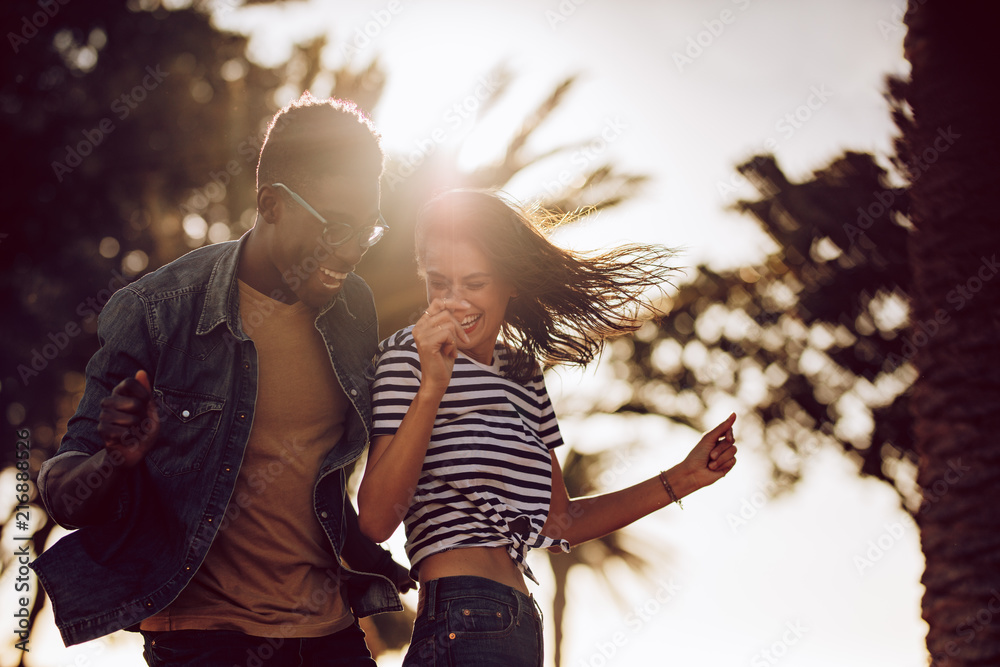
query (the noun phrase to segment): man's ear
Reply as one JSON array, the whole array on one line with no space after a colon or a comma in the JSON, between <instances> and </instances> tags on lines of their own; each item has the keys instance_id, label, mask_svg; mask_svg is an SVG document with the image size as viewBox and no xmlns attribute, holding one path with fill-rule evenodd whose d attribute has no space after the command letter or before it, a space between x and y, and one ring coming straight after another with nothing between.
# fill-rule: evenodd
<instances>
[{"instance_id":1,"label":"man's ear","mask_svg":"<svg viewBox=\"0 0 1000 667\"><path fill-rule=\"evenodd\" d=\"M282 206L282 200L275 188L269 185L265 185L260 187L257 193L257 208L258 212L266 223L271 224L275 224L280 218Z\"/></svg>"}]
</instances>

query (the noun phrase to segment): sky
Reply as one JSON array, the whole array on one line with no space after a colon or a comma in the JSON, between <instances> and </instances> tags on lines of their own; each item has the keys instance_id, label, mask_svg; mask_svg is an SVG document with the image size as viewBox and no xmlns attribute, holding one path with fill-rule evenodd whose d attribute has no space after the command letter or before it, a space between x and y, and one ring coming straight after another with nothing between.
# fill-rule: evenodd
<instances>
[{"instance_id":1,"label":"sky","mask_svg":"<svg viewBox=\"0 0 1000 667\"><path fill-rule=\"evenodd\" d=\"M524 201L560 186L559 173L612 160L623 170L651 175L650 183L634 201L607 211L560 238L572 246L592 247L627 241L657 242L685 249L680 263L724 268L758 260L773 247L750 220L725 209L728 203L754 194L732 169L737 162L769 149L792 179L806 177L848 148L886 158L895 132L881 91L886 74L903 74L901 0L678 0L667 2L572 0L309 2L241 9L233 0L216 0L216 25L251 34L251 56L266 65L286 59L293 41L328 34L325 62L335 68L349 57L360 66L377 57L388 77L383 98L373 114L390 155L405 155L443 126L448 143L463 144L462 163L470 168L495 156L518 123L567 75L581 76L562 108L537 131L538 150L571 141L607 138L587 151L550 159L516 178L508 191ZM803 480L791 495L768 497L767 465L757 444L740 439L739 465L723 481L686 499L684 511L671 507L637 523L629 533L653 546L642 552L656 565L653 581L616 571L614 595L588 571L574 571L568 611L566 667L670 664L810 667L925 664L919 578L923 565L917 529L884 483L859 479L852 464L835 451L819 450L808 459ZM642 443L608 479L609 490L638 481L680 461L699 435L654 416L609 426L605 416L577 417L573 407L615 390L606 368L582 373L560 373L548 379L566 440L585 450ZM125 635L68 650L62 648L48 615L33 633L32 665L137 664L136 636ZM510 91L476 131L471 118L453 124L455 105L472 105L489 71L504 64L516 75ZM535 559L541 584L534 592L546 609L553 587L544 563ZM733 402L710 407L709 421L740 407ZM389 542L398 560L406 562L399 533ZM397 666L401 658L388 655L380 664ZM545 643L551 660L551 626Z\"/></svg>"}]
</instances>

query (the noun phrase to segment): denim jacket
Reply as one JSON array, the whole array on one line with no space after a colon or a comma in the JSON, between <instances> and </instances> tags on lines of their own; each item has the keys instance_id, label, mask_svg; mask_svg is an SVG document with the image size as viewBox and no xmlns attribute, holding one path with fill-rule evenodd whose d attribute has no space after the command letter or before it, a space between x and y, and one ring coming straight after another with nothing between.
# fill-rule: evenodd
<instances>
[{"instance_id":1,"label":"denim jacket","mask_svg":"<svg viewBox=\"0 0 1000 667\"><path fill-rule=\"evenodd\" d=\"M87 641L124 628L129 629L169 605L189 582L204 559L224 517L238 475L252 425L257 392L257 359L254 344L243 332L239 312L237 269L243 239L200 248L116 291L99 316L98 334L101 347L88 363L85 391L56 457L93 454L105 446L96 430L101 402L121 380L144 368L149 373L161 420L158 442L122 487L114 513L105 524L81 527L51 546L32 565L52 601L56 623L67 645ZM371 435L371 404L366 372L377 346L377 322L371 291L361 278L350 273L339 294L319 312L315 324L324 339L334 371L350 403L342 439L324 458L314 488L314 510L338 561L343 554L353 569L344 567L339 579L357 616L403 609L394 585L388 577L370 571L388 572L393 564L387 553L358 532L356 512L346 494L346 466L359 458ZM39 486L43 502L50 508L44 478L55 457L40 470ZM85 497L90 490L82 483L74 495ZM93 476L86 484L102 483Z\"/></svg>"}]
</instances>

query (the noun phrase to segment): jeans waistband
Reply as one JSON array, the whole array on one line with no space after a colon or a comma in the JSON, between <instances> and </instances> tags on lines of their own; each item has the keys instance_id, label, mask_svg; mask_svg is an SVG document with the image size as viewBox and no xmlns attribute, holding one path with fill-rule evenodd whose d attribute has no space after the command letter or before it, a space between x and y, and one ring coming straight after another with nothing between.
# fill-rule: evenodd
<instances>
[{"instance_id":1,"label":"jeans waistband","mask_svg":"<svg viewBox=\"0 0 1000 667\"><path fill-rule=\"evenodd\" d=\"M420 603L422 607L420 613L426 614L428 620L434 620L435 616L447 600L472 596L492 599L509 605L517 610L517 615L523 612L534 613L539 609L532 596L513 588L483 577L462 575L439 578L425 582L421 590Z\"/></svg>"}]
</instances>

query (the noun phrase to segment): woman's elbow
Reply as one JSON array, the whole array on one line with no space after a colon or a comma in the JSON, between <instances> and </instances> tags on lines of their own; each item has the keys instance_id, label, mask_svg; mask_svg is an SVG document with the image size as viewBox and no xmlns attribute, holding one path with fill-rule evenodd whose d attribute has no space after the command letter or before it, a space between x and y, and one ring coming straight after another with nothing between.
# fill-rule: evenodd
<instances>
[{"instance_id":1,"label":"woman's elbow","mask_svg":"<svg viewBox=\"0 0 1000 667\"><path fill-rule=\"evenodd\" d=\"M381 543L389 539L395 529L395 525L390 525L387 521L383 520L374 512L370 511L365 511L359 502L358 521L359 529L364 536L376 543Z\"/></svg>"}]
</instances>

